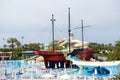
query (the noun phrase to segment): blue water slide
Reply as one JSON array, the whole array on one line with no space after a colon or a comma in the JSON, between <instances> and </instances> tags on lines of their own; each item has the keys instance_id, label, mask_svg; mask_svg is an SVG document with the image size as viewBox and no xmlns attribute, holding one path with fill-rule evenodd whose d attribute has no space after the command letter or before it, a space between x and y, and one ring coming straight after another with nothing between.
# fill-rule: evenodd
<instances>
[{"instance_id":1,"label":"blue water slide","mask_svg":"<svg viewBox=\"0 0 120 80\"><path fill-rule=\"evenodd\" d=\"M95 67L92 69L90 70L89 68L89 73L95 73L95 68L97 70L97 74L103 75L106 74L110 74L110 71L104 67L98 67L100 66L96 67Z\"/></svg>"}]
</instances>

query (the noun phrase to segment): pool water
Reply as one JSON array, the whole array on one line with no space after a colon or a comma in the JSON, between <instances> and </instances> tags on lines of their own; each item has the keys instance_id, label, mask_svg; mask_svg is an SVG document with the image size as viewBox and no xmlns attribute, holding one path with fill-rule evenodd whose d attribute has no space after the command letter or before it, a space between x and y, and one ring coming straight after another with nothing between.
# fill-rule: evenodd
<instances>
[{"instance_id":1,"label":"pool water","mask_svg":"<svg viewBox=\"0 0 120 80\"><path fill-rule=\"evenodd\" d=\"M23 60L19 60L17 61L1 61L0 64L1 69L0 70L0 75L4 74L8 76L9 77L13 77L15 78L20 77L33 78L42 77L44 75L51 74L55 77L56 76L60 76L66 74L70 75L70 76L74 74L78 76L87 76L102 77L111 77L117 75L119 72L120 65L114 66L106 66L103 68L107 71L105 72L100 72L99 71L99 70L96 72L95 72L95 68L94 66L82 66L79 68L72 68L74 67L69 68L65 69L67 68L53 69L45 69L43 66L45 65L42 63L37 63L33 61L29 62L24 62ZM102 68L97 67L99 68L96 68L96 69L100 69ZM107 72L108 70L108 73L105 73ZM100 73L99 74L97 73L99 72Z\"/></svg>"}]
</instances>

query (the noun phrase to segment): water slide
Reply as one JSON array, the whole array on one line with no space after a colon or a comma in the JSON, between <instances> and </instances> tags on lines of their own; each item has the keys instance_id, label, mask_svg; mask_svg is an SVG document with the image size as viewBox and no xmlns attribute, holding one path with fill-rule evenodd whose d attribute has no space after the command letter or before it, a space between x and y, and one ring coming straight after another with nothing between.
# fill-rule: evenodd
<instances>
[{"instance_id":1,"label":"water slide","mask_svg":"<svg viewBox=\"0 0 120 80\"><path fill-rule=\"evenodd\" d=\"M112 66L115 66L120 65L120 61L113 61L99 62L92 62L88 61L90 62L86 61L80 61L79 58L78 60L76 56L74 56L68 55L66 58L66 59L71 61L73 65L77 65L80 69L83 69L84 68L87 72L92 74L93 73L102 75L106 74L110 74L110 70L109 70L105 67L110 66L108 67Z\"/></svg>"},{"instance_id":2,"label":"water slide","mask_svg":"<svg viewBox=\"0 0 120 80\"><path fill-rule=\"evenodd\" d=\"M36 55L29 58L23 60L25 61L29 61L34 60L40 56L38 55Z\"/></svg>"},{"instance_id":3,"label":"water slide","mask_svg":"<svg viewBox=\"0 0 120 80\"><path fill-rule=\"evenodd\" d=\"M100 74L101 75L106 74L110 74L110 71L104 67L103 67L97 66L99 67L86 67L86 69L89 73L94 74L92 73L96 74Z\"/></svg>"},{"instance_id":4,"label":"water slide","mask_svg":"<svg viewBox=\"0 0 120 80\"><path fill-rule=\"evenodd\" d=\"M62 40L58 42L57 43L54 47L54 48L56 51L58 47L61 47L59 46L65 42L65 40Z\"/></svg>"},{"instance_id":5,"label":"water slide","mask_svg":"<svg viewBox=\"0 0 120 80\"><path fill-rule=\"evenodd\" d=\"M83 66L104 66L102 67L107 66L116 66L120 64L120 62L116 61L109 61L101 62L95 61L97 62L85 61L80 61L79 58L78 60L76 56L72 56L70 55L66 57L66 59L72 61L73 64Z\"/></svg>"}]
</instances>

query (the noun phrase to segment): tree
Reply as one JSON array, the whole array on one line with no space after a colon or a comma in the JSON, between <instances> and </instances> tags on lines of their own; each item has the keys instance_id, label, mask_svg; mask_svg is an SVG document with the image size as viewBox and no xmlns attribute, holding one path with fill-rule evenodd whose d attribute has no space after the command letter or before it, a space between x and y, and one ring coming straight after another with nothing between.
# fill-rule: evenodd
<instances>
[{"instance_id":1,"label":"tree","mask_svg":"<svg viewBox=\"0 0 120 80\"><path fill-rule=\"evenodd\" d=\"M54 49L57 50L58 48L58 44L57 46L58 41L56 39L54 42ZM49 47L50 50L53 50L53 42L51 42L48 47Z\"/></svg>"},{"instance_id":2,"label":"tree","mask_svg":"<svg viewBox=\"0 0 120 80\"><path fill-rule=\"evenodd\" d=\"M113 45L111 50L112 52L111 53L107 55L109 61L111 61L120 60L120 41L116 41L115 44L114 48Z\"/></svg>"},{"instance_id":3,"label":"tree","mask_svg":"<svg viewBox=\"0 0 120 80\"><path fill-rule=\"evenodd\" d=\"M23 50L29 50L29 44L25 44L22 46Z\"/></svg>"},{"instance_id":4,"label":"tree","mask_svg":"<svg viewBox=\"0 0 120 80\"><path fill-rule=\"evenodd\" d=\"M38 43L40 47L40 49L44 49L44 43Z\"/></svg>"},{"instance_id":5,"label":"tree","mask_svg":"<svg viewBox=\"0 0 120 80\"><path fill-rule=\"evenodd\" d=\"M120 41L116 41L115 44L115 48L114 48L116 52L120 52Z\"/></svg>"},{"instance_id":6,"label":"tree","mask_svg":"<svg viewBox=\"0 0 120 80\"><path fill-rule=\"evenodd\" d=\"M15 38L9 38L7 41L9 45L9 46L12 50L12 59L16 59L16 56L17 58L20 53L20 50L19 49L21 45L21 43ZM15 48L16 48L16 49L15 50Z\"/></svg>"},{"instance_id":7,"label":"tree","mask_svg":"<svg viewBox=\"0 0 120 80\"><path fill-rule=\"evenodd\" d=\"M101 49L102 49L104 45L102 43L102 47L101 44L91 42L90 44L89 42L89 47L94 49L94 53L99 53Z\"/></svg>"},{"instance_id":8,"label":"tree","mask_svg":"<svg viewBox=\"0 0 120 80\"><path fill-rule=\"evenodd\" d=\"M30 50L39 50L40 48L39 43L30 43L28 46Z\"/></svg>"},{"instance_id":9,"label":"tree","mask_svg":"<svg viewBox=\"0 0 120 80\"><path fill-rule=\"evenodd\" d=\"M21 45L21 43L15 38L10 38L6 41L9 43L9 47L13 49L13 48L17 47L15 48L19 48Z\"/></svg>"}]
</instances>

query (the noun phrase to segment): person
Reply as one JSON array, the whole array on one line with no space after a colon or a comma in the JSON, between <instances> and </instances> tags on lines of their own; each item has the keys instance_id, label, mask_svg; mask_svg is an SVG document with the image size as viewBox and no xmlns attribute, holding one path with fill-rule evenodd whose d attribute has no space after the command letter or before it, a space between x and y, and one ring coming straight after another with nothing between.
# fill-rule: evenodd
<instances>
[{"instance_id":1,"label":"person","mask_svg":"<svg viewBox=\"0 0 120 80\"><path fill-rule=\"evenodd\" d=\"M18 73L18 74L22 74L20 69Z\"/></svg>"},{"instance_id":2,"label":"person","mask_svg":"<svg viewBox=\"0 0 120 80\"><path fill-rule=\"evenodd\" d=\"M7 74L7 70L5 68L5 77Z\"/></svg>"}]
</instances>

